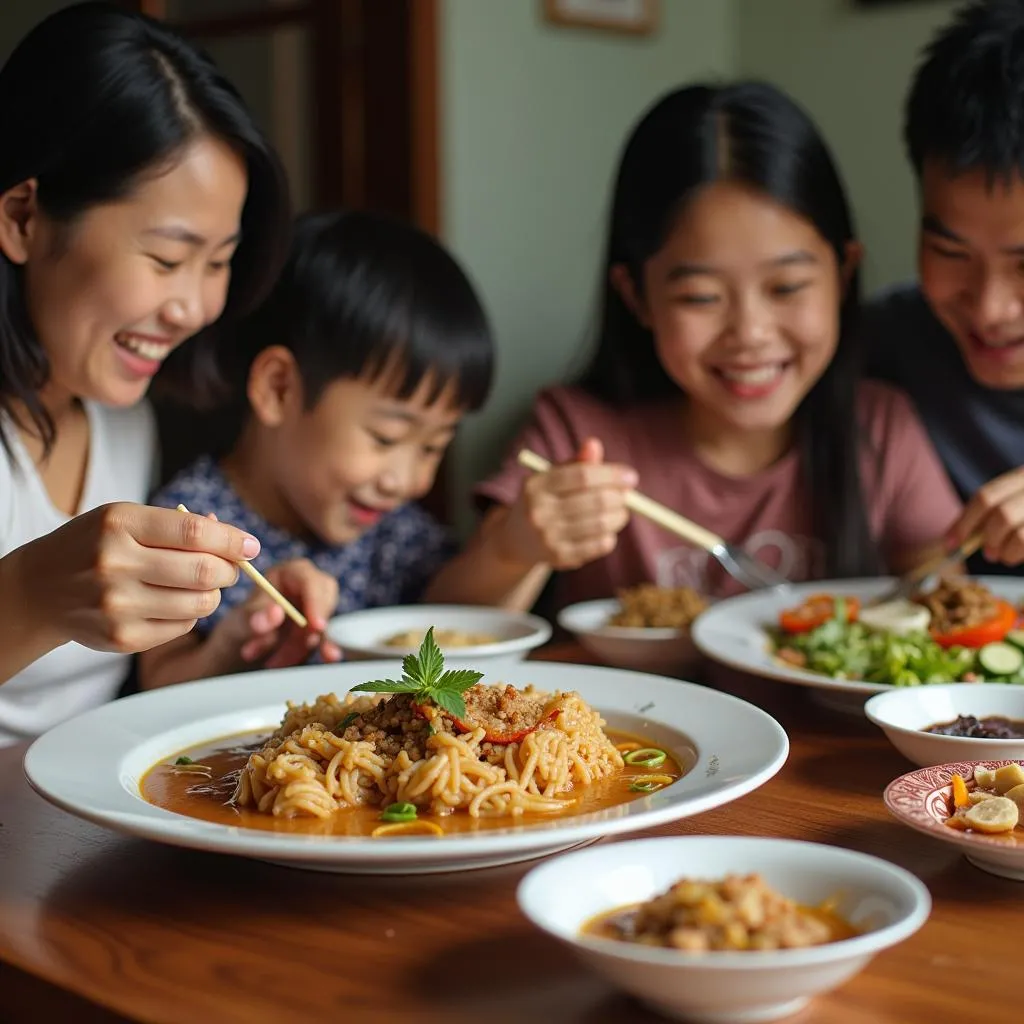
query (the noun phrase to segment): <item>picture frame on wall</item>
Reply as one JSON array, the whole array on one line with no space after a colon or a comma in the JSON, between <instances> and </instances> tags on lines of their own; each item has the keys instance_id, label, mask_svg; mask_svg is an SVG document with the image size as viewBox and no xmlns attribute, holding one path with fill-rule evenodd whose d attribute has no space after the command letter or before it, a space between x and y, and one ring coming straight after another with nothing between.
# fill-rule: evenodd
<instances>
[{"instance_id":1,"label":"picture frame on wall","mask_svg":"<svg viewBox=\"0 0 1024 1024\"><path fill-rule=\"evenodd\" d=\"M542 0L545 20L558 26L589 28L627 34L640 35L653 33L657 28L660 14L658 0Z\"/></svg>"}]
</instances>

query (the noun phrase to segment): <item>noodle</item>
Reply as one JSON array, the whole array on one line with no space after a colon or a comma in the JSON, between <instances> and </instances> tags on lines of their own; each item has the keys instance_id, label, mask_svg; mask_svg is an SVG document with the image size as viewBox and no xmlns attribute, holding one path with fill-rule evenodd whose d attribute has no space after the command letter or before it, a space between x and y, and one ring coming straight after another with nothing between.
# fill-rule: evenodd
<instances>
[{"instance_id":1,"label":"noodle","mask_svg":"<svg viewBox=\"0 0 1024 1024\"><path fill-rule=\"evenodd\" d=\"M344 701L330 693L307 705L289 705L281 725L261 749L251 754L239 776L233 803L277 816L327 818L345 808L410 803L428 813L442 815L459 810L473 817L520 816L527 812L557 814L576 802L569 794L622 768L623 757L603 731L604 720L575 693L540 694L536 690L477 686L469 693L480 706L500 707L507 718L498 723L516 729L517 740L508 741L481 724L456 722L436 708L416 706L407 693L385 697L349 695Z\"/></svg>"}]
</instances>

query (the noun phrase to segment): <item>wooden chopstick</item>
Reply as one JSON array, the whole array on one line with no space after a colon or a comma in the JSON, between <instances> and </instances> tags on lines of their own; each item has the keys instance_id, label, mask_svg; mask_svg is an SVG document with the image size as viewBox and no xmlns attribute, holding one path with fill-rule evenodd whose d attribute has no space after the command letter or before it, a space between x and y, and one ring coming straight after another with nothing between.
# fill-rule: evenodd
<instances>
[{"instance_id":1,"label":"wooden chopstick","mask_svg":"<svg viewBox=\"0 0 1024 1024\"><path fill-rule=\"evenodd\" d=\"M966 540L953 552L943 552L935 556L916 568L903 579L907 582L921 583L947 562L954 559L958 560L967 558L974 554L983 544L983 535L979 533L973 535Z\"/></svg>"},{"instance_id":2,"label":"wooden chopstick","mask_svg":"<svg viewBox=\"0 0 1024 1024\"><path fill-rule=\"evenodd\" d=\"M720 546L725 546L725 541L720 537L639 492L634 490L627 492L625 503L627 507L661 526L665 529L709 552ZM518 453L518 463L535 472L542 473L549 471L552 463L527 448Z\"/></svg>"},{"instance_id":3,"label":"wooden chopstick","mask_svg":"<svg viewBox=\"0 0 1024 1024\"><path fill-rule=\"evenodd\" d=\"M285 613L295 624L304 629L308 627L308 621L304 615L296 609L292 603L286 598L253 566L247 561L243 560L236 563L240 569L244 573L282 608ZM189 513L189 511L183 504L179 504L176 509L182 512Z\"/></svg>"}]
</instances>

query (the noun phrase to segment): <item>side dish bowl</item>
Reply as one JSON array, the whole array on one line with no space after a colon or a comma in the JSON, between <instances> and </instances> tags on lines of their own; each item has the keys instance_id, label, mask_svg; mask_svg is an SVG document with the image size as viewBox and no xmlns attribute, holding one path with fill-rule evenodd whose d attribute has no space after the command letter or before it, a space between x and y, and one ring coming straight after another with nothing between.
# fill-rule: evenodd
<instances>
[{"instance_id":1,"label":"side dish bowl","mask_svg":"<svg viewBox=\"0 0 1024 1024\"><path fill-rule=\"evenodd\" d=\"M612 598L578 603L564 608L558 615L558 625L574 636L585 649L606 664L617 667L668 675L678 675L691 669L702 659L692 640L690 628L626 627L609 625L609 621L620 609L619 600Z\"/></svg>"},{"instance_id":2,"label":"side dish bowl","mask_svg":"<svg viewBox=\"0 0 1024 1024\"><path fill-rule=\"evenodd\" d=\"M954 796L953 776L958 775L965 781L968 791L975 789L974 774L978 768L993 771L1014 764L1024 767L1020 759L1006 760L965 761L921 768L893 780L884 792L884 801L891 814L905 825L959 849L974 866L991 874L1017 881L1024 881L1024 833L1019 826L1010 832L987 834L950 827L947 821L953 812Z\"/></svg>"},{"instance_id":3,"label":"side dish bowl","mask_svg":"<svg viewBox=\"0 0 1024 1024\"><path fill-rule=\"evenodd\" d=\"M865 705L865 713L869 720L882 729L894 747L917 766L926 767L953 762L1010 759L1024 759L1024 736L1003 739L945 735L926 732L929 727L954 721L960 716L972 716L978 719L997 717L1018 721L1024 727L1024 687L994 683L951 683L892 690L872 697Z\"/></svg>"},{"instance_id":4,"label":"side dish bowl","mask_svg":"<svg viewBox=\"0 0 1024 1024\"><path fill-rule=\"evenodd\" d=\"M532 870L519 886L518 899L522 912L535 926L572 948L584 963L653 1009L673 1019L720 1024L744 1024L774 1020L798 1011L813 997L843 984L867 965L873 956L917 932L929 915L931 903L927 888L914 875L877 857L826 845L760 837L690 836L618 842L560 856ZM720 879L727 875L756 873L773 889L807 907L834 900L837 912L860 932L857 936L807 948L760 951L691 953L581 935L582 927L597 914L650 899L681 879Z\"/></svg>"},{"instance_id":5,"label":"side dish bowl","mask_svg":"<svg viewBox=\"0 0 1024 1024\"><path fill-rule=\"evenodd\" d=\"M491 674L499 665L507 665L522 661L531 651L547 642L552 634L552 625L538 616L482 606L436 605L421 604L363 610L334 617L328 625L328 636L341 647L347 660L355 660L400 658L418 648L419 642L396 646L387 642L404 633L423 634L432 625L441 646L445 648L446 662L450 667L464 667L469 663ZM486 638L487 642L459 645L441 642L442 633L455 633Z\"/></svg>"}]
</instances>

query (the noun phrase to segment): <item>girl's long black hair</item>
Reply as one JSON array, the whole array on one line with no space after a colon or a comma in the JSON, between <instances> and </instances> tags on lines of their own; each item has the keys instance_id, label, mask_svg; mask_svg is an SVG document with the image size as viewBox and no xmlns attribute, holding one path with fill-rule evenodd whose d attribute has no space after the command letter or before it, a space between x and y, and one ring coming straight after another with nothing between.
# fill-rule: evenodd
<instances>
[{"instance_id":1,"label":"girl's long black hair","mask_svg":"<svg viewBox=\"0 0 1024 1024\"><path fill-rule=\"evenodd\" d=\"M846 195L831 155L811 119L786 95L766 83L746 82L716 87L697 85L670 92L645 113L625 145L616 180L605 259L596 351L579 383L585 390L611 404L621 406L664 400L680 392L659 361L651 332L640 324L611 283L611 268L624 264L637 288L642 287L644 263L661 248L686 202L709 183L726 180L753 187L811 222L835 252L838 265L843 268L854 232ZM854 329L860 301L859 278L854 272L845 286L837 351L829 367L805 397L796 414L797 436L816 536L825 544L827 575L839 578L876 573L882 568L878 546L870 535L860 471L861 441L855 406L860 357Z\"/></svg>"}]
</instances>

